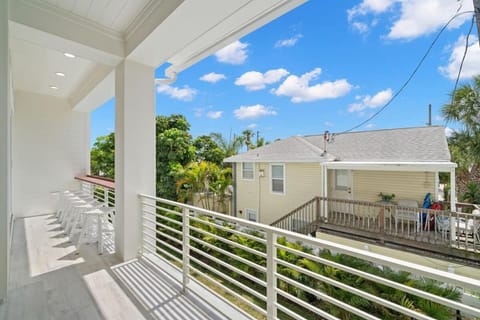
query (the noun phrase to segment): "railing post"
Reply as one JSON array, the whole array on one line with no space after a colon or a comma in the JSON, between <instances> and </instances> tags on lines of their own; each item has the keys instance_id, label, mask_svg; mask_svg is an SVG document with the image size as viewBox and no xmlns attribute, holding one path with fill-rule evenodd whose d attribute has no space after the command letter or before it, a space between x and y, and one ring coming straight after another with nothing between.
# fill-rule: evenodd
<instances>
[{"instance_id":1,"label":"railing post","mask_svg":"<svg viewBox=\"0 0 480 320\"><path fill-rule=\"evenodd\" d=\"M183 241L182 251L183 257L182 261L183 263L183 268L182 289L183 293L186 293L189 280L190 259L189 258L190 254L189 233L189 209L185 208L183 210L183 229L182 227Z\"/></svg>"},{"instance_id":2,"label":"railing post","mask_svg":"<svg viewBox=\"0 0 480 320\"><path fill-rule=\"evenodd\" d=\"M277 306L276 308L277 300L277 283L276 272L277 268L276 259L276 251L277 235L271 230L266 230L266 247L267 261L266 259L267 267L266 281L267 283L267 320L277 319Z\"/></svg>"},{"instance_id":3,"label":"railing post","mask_svg":"<svg viewBox=\"0 0 480 320\"><path fill-rule=\"evenodd\" d=\"M104 203L106 207L109 207L109 202L108 204L109 196L109 189L105 187L103 187L104 195L103 194L104 199Z\"/></svg>"}]
</instances>

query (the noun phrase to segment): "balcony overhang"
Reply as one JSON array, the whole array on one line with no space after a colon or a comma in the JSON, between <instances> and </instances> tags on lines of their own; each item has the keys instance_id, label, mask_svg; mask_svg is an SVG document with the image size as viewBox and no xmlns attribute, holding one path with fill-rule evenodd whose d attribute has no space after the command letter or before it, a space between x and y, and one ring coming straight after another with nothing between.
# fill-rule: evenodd
<instances>
[{"instance_id":1,"label":"balcony overhang","mask_svg":"<svg viewBox=\"0 0 480 320\"><path fill-rule=\"evenodd\" d=\"M69 11L62 2L56 5L50 2L30 0L16 1L10 0L10 16L13 70L14 83L20 85L14 89L67 98L75 110L90 111L102 104L114 95L113 77L111 73L120 62L127 59L155 68L165 63L172 64L168 70L169 74L178 73L225 46L305 2L307 0L267 0L263 1L243 0L233 1L211 0L200 1L192 0L165 0L161 1L143 0L128 6L129 12L124 13L117 2L93 12L81 11L76 7L85 5L79 2ZM117 15L122 18L125 14L129 15L123 26L109 27L105 21ZM65 59L63 52L72 52L79 58L74 69L71 61ZM61 81L53 76L59 69L73 70ZM53 91L48 87L55 81L59 82L58 88ZM27 43L31 46L36 46L36 50L27 50L21 43ZM25 74L24 65L28 65L29 73ZM20 81L25 77L29 77L29 81Z\"/></svg>"}]
</instances>

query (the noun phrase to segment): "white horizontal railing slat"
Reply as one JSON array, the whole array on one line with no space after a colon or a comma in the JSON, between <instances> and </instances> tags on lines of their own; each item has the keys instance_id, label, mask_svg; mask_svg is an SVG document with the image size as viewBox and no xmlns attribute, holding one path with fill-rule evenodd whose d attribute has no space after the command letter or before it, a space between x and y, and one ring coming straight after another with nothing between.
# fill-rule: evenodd
<instances>
[{"instance_id":1,"label":"white horizontal railing slat","mask_svg":"<svg viewBox=\"0 0 480 320\"><path fill-rule=\"evenodd\" d=\"M324 268L331 268L392 289L444 306L454 314L456 310L470 316L480 317L480 308L443 297L416 287L397 282L374 273L369 269L357 269L339 260L334 261L319 255L320 251L326 250L371 263L375 267L408 272L413 279L431 279L447 286L456 287L469 292L480 292L480 281L470 278L426 267L401 260L276 228L176 202L140 194L142 205L144 245L145 250L158 256L175 261L174 266L184 270L183 287L187 291L190 278L201 284L206 280L222 292L222 296L230 296L242 302L250 313L260 312L268 319L283 318L283 314L298 319L319 316L326 319L339 319L334 315L329 313L321 303L328 303L348 313L370 320L379 319L376 314L330 295L327 291L320 291L314 283L324 283L386 309L396 314L417 319L434 319L417 308L411 309L401 303L392 301L339 280L309 269L297 261L305 259ZM316 304L305 299L307 293L318 300ZM201 282L194 278L198 276L204 278ZM170 214L177 216L179 220L173 219Z\"/></svg>"}]
</instances>

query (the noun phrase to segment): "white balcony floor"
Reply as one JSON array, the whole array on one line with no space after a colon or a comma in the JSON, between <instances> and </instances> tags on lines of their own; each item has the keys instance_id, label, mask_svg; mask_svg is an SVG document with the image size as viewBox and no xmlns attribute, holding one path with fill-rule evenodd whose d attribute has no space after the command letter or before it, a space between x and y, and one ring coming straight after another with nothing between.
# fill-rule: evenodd
<instances>
[{"instance_id":1,"label":"white balcony floor","mask_svg":"<svg viewBox=\"0 0 480 320\"><path fill-rule=\"evenodd\" d=\"M181 286L164 270L173 271L163 262L146 258L120 263L114 254L108 252L108 247L104 255L98 255L95 244L84 245L78 250L68 239L52 214L15 220L10 265L9 291L7 302L0 305L0 319L14 320L70 319L68 320L85 319L91 320L102 319L242 319L246 317L193 283L186 294L181 294ZM205 299L217 307L215 309L205 303ZM180 274L172 275L177 278Z\"/></svg>"}]
</instances>

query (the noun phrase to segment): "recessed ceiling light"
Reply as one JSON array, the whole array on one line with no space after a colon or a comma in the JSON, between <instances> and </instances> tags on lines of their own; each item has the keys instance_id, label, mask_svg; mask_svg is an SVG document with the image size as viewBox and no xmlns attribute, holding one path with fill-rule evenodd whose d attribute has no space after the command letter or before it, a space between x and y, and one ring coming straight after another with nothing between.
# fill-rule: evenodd
<instances>
[{"instance_id":1,"label":"recessed ceiling light","mask_svg":"<svg viewBox=\"0 0 480 320\"><path fill-rule=\"evenodd\" d=\"M58 76L63 77L65 77L65 73L59 72L54 73Z\"/></svg>"},{"instance_id":2,"label":"recessed ceiling light","mask_svg":"<svg viewBox=\"0 0 480 320\"><path fill-rule=\"evenodd\" d=\"M76 56L75 55L71 53L65 52L64 55L65 56L69 58L75 58Z\"/></svg>"},{"instance_id":3,"label":"recessed ceiling light","mask_svg":"<svg viewBox=\"0 0 480 320\"><path fill-rule=\"evenodd\" d=\"M57 86L51 85L48 87L53 90L57 90L59 88Z\"/></svg>"}]
</instances>

